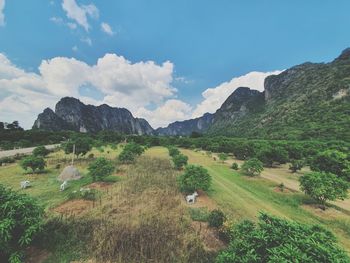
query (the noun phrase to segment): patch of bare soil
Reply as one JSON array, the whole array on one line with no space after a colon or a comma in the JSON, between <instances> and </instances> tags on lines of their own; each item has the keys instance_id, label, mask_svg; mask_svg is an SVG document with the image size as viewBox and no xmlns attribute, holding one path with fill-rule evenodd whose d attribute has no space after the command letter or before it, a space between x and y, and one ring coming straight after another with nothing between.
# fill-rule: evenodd
<instances>
[{"instance_id":1,"label":"patch of bare soil","mask_svg":"<svg viewBox=\"0 0 350 263\"><path fill-rule=\"evenodd\" d=\"M199 196L197 196L195 203L191 204L187 204L186 200L184 195L183 202L187 205L185 206L196 208L206 207L210 210L216 209L217 208L217 204L211 199L208 196L204 191L199 190L198 192Z\"/></svg>"},{"instance_id":2,"label":"patch of bare soil","mask_svg":"<svg viewBox=\"0 0 350 263\"><path fill-rule=\"evenodd\" d=\"M93 201L87 200L78 199L76 200L70 200L60 205L53 209L53 211L61 214L68 215L82 215L86 213L93 208Z\"/></svg>"},{"instance_id":3,"label":"patch of bare soil","mask_svg":"<svg viewBox=\"0 0 350 263\"><path fill-rule=\"evenodd\" d=\"M294 191L285 187L283 190L279 187L277 185L274 189L275 192L282 193L292 193L297 191Z\"/></svg>"},{"instance_id":4,"label":"patch of bare soil","mask_svg":"<svg viewBox=\"0 0 350 263\"><path fill-rule=\"evenodd\" d=\"M216 230L217 229L211 228L207 225L209 224L205 222L192 221L191 225L192 227L197 233L199 235L205 246L208 251L217 251L222 249L225 248L225 244L218 238L218 234Z\"/></svg>"},{"instance_id":5,"label":"patch of bare soil","mask_svg":"<svg viewBox=\"0 0 350 263\"><path fill-rule=\"evenodd\" d=\"M47 251L43 249L41 249L34 247L29 247L26 251L26 258L25 262L28 263L41 263L43 262L50 256L50 252Z\"/></svg>"}]
</instances>

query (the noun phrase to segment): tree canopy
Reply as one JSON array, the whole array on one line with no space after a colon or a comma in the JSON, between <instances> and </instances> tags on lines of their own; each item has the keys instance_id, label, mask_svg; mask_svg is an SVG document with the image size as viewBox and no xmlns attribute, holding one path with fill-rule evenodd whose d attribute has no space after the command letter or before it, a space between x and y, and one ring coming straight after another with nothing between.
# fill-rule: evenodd
<instances>
[{"instance_id":1,"label":"tree canopy","mask_svg":"<svg viewBox=\"0 0 350 263\"><path fill-rule=\"evenodd\" d=\"M195 191L200 189L205 191L209 189L211 185L211 177L208 172L204 167L195 165L187 165L185 168L185 172L180 176L178 177L178 181L179 187L181 191L187 193L191 193Z\"/></svg>"}]
</instances>

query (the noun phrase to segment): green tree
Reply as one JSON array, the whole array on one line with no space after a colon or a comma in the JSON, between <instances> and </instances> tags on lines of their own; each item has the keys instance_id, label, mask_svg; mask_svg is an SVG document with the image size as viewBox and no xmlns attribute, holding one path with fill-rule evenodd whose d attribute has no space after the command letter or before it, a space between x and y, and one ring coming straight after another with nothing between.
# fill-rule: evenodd
<instances>
[{"instance_id":1,"label":"green tree","mask_svg":"<svg viewBox=\"0 0 350 263\"><path fill-rule=\"evenodd\" d=\"M263 170L263 163L259 160L257 158L253 158L244 162L242 166L241 167L241 171L245 174L251 176L255 176L260 175L260 174Z\"/></svg>"},{"instance_id":2,"label":"green tree","mask_svg":"<svg viewBox=\"0 0 350 263\"><path fill-rule=\"evenodd\" d=\"M328 150L318 154L311 162L310 165L311 170L321 172L325 172L332 173L345 179L350 180L350 175L348 172L350 168L350 163L348 159L347 158L347 154L344 153L336 150Z\"/></svg>"},{"instance_id":3,"label":"green tree","mask_svg":"<svg viewBox=\"0 0 350 263\"><path fill-rule=\"evenodd\" d=\"M176 169L180 170L181 169L186 165L187 165L188 159L188 157L187 156L180 153L181 154L175 155L172 159L172 160Z\"/></svg>"},{"instance_id":4,"label":"green tree","mask_svg":"<svg viewBox=\"0 0 350 263\"><path fill-rule=\"evenodd\" d=\"M133 154L137 156L141 155L144 151L144 148L140 145L136 143L132 142L127 144L126 144L124 148L124 150L132 152Z\"/></svg>"},{"instance_id":5,"label":"green tree","mask_svg":"<svg viewBox=\"0 0 350 263\"><path fill-rule=\"evenodd\" d=\"M89 172L93 179L93 181L103 181L103 177L104 178L111 175L113 172L115 168L111 161L106 159L102 157L98 158L95 161L91 162L88 168Z\"/></svg>"},{"instance_id":6,"label":"green tree","mask_svg":"<svg viewBox=\"0 0 350 263\"><path fill-rule=\"evenodd\" d=\"M216 210L211 211L208 217L208 223L210 227L215 227L217 228L222 226L226 218L224 214L221 210L215 209Z\"/></svg>"},{"instance_id":7,"label":"green tree","mask_svg":"<svg viewBox=\"0 0 350 263\"><path fill-rule=\"evenodd\" d=\"M181 153L180 152L176 147L170 147L168 148L169 154L172 158L173 157Z\"/></svg>"},{"instance_id":8,"label":"green tree","mask_svg":"<svg viewBox=\"0 0 350 263\"><path fill-rule=\"evenodd\" d=\"M208 190L211 184L211 177L206 169L201 166L193 165L187 165L185 168L185 172L180 176L178 178L178 184L181 192L190 193L200 189L205 191Z\"/></svg>"},{"instance_id":9,"label":"green tree","mask_svg":"<svg viewBox=\"0 0 350 263\"><path fill-rule=\"evenodd\" d=\"M256 225L253 221L246 220L232 227L230 233L230 244L224 251L220 252L216 259L216 263L226 263L247 262L251 263L294 262L305 262L309 263L318 262L323 262L327 263L336 262L349 262L350 260L346 253L338 245L335 237L332 233L317 225L308 225L282 219L262 213L259 217L259 221Z\"/></svg>"},{"instance_id":10,"label":"green tree","mask_svg":"<svg viewBox=\"0 0 350 263\"><path fill-rule=\"evenodd\" d=\"M279 162L277 163L283 164L287 162L288 160L288 153L284 148L280 147L268 147L264 148L258 152L257 157L264 165L268 167L272 167L274 162Z\"/></svg>"},{"instance_id":11,"label":"green tree","mask_svg":"<svg viewBox=\"0 0 350 263\"><path fill-rule=\"evenodd\" d=\"M238 170L239 169L239 165L236 163L232 163L231 168L234 170Z\"/></svg>"},{"instance_id":12,"label":"green tree","mask_svg":"<svg viewBox=\"0 0 350 263\"><path fill-rule=\"evenodd\" d=\"M20 194L9 189L0 184L0 258L5 261L14 262L21 262L23 257L23 251L32 241L34 236L40 231L42 224L44 212L43 208L37 204L36 200L24 194Z\"/></svg>"},{"instance_id":13,"label":"green tree","mask_svg":"<svg viewBox=\"0 0 350 263\"><path fill-rule=\"evenodd\" d=\"M337 199L344 200L347 196L347 191L349 186L348 182L347 182L333 174L329 173L321 172L311 172L299 178L301 188L305 193L313 198L320 204L323 209L325 209L325 205L327 200L333 201Z\"/></svg>"},{"instance_id":14,"label":"green tree","mask_svg":"<svg viewBox=\"0 0 350 263\"><path fill-rule=\"evenodd\" d=\"M304 161L302 160L292 160L290 166L289 165L289 170L293 171L291 172L294 173L302 169L304 165Z\"/></svg>"},{"instance_id":15,"label":"green tree","mask_svg":"<svg viewBox=\"0 0 350 263\"><path fill-rule=\"evenodd\" d=\"M219 153L218 156L221 162L222 160L223 164L228 158L228 155L225 153Z\"/></svg>"},{"instance_id":16,"label":"green tree","mask_svg":"<svg viewBox=\"0 0 350 263\"><path fill-rule=\"evenodd\" d=\"M38 156L31 155L26 157L21 160L20 164L23 169L27 171L28 168L30 168L34 174L37 170L41 171L45 168L46 164L45 160L42 157Z\"/></svg>"},{"instance_id":17,"label":"green tree","mask_svg":"<svg viewBox=\"0 0 350 263\"><path fill-rule=\"evenodd\" d=\"M118 159L120 162L125 163L131 163L135 161L136 157L142 154L144 150L145 149L141 146L133 142L124 146L124 147L121 153L119 154Z\"/></svg>"},{"instance_id":18,"label":"green tree","mask_svg":"<svg viewBox=\"0 0 350 263\"><path fill-rule=\"evenodd\" d=\"M33 151L33 155L35 156L39 156L44 157L48 155L50 151L48 149L47 150L45 146L40 146L36 147Z\"/></svg>"},{"instance_id":19,"label":"green tree","mask_svg":"<svg viewBox=\"0 0 350 263\"><path fill-rule=\"evenodd\" d=\"M75 144L75 152L76 156L80 156L81 155L83 156L92 149L92 144L90 139L84 137L80 138L79 137L68 141L67 142L63 144L63 148L66 154L74 153L73 152L74 146Z\"/></svg>"}]
</instances>

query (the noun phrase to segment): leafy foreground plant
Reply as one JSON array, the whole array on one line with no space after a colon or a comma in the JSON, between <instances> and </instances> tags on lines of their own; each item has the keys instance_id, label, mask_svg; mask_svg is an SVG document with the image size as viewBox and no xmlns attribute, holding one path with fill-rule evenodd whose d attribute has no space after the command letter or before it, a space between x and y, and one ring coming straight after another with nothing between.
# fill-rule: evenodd
<instances>
[{"instance_id":1,"label":"leafy foreground plant","mask_svg":"<svg viewBox=\"0 0 350 263\"><path fill-rule=\"evenodd\" d=\"M44 211L42 207L39 206L34 199L24 194L20 194L9 189L0 184L0 259L4 259L12 263L22 262L23 254L23 250L32 242L33 238L41 228L42 220Z\"/></svg>"},{"instance_id":2,"label":"leafy foreground plant","mask_svg":"<svg viewBox=\"0 0 350 263\"><path fill-rule=\"evenodd\" d=\"M190 165L186 166L184 174L178 177L178 184L181 192L190 193L200 189L205 191L209 189L211 184L211 177L206 169L201 166L193 165Z\"/></svg>"},{"instance_id":3,"label":"leafy foreground plant","mask_svg":"<svg viewBox=\"0 0 350 263\"><path fill-rule=\"evenodd\" d=\"M319 262L326 263L337 262L341 263L350 262L350 259L344 251L338 247L336 240L333 234L319 226L315 225L306 225L295 222L282 219L262 213L259 217L259 221L257 225L251 221L246 220L233 227L230 232L230 242L229 247L218 255L216 261L217 263L250 262L248 263L281 262L297 262L310 263Z\"/></svg>"}]
</instances>

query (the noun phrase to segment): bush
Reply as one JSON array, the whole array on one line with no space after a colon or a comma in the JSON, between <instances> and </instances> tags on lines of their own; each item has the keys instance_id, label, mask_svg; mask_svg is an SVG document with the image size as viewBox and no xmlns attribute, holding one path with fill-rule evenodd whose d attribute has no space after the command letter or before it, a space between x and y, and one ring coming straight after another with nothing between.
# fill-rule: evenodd
<instances>
[{"instance_id":1,"label":"bush","mask_svg":"<svg viewBox=\"0 0 350 263\"><path fill-rule=\"evenodd\" d=\"M260 174L263 170L263 165L261 161L255 158L253 158L244 162L244 163L241 167L241 171L245 174L251 176L255 176L260 175Z\"/></svg>"},{"instance_id":2,"label":"bush","mask_svg":"<svg viewBox=\"0 0 350 263\"><path fill-rule=\"evenodd\" d=\"M38 205L34 199L24 194L20 194L9 189L0 184L0 258L6 261L6 257L9 262L21 262L23 255L23 251L32 241L35 235L40 231L42 223L44 212L43 208Z\"/></svg>"},{"instance_id":3,"label":"bush","mask_svg":"<svg viewBox=\"0 0 350 263\"><path fill-rule=\"evenodd\" d=\"M70 140L63 144L63 148L66 154L74 153L73 152L74 146L75 144L75 152L76 156L82 155L83 156L92 149L92 144L90 139L82 137L80 137Z\"/></svg>"},{"instance_id":4,"label":"bush","mask_svg":"<svg viewBox=\"0 0 350 263\"><path fill-rule=\"evenodd\" d=\"M46 146L40 146L36 147L33 151L33 155L35 156L37 156L40 157L38 156L44 157L48 155L50 151L49 150L44 147Z\"/></svg>"},{"instance_id":5,"label":"bush","mask_svg":"<svg viewBox=\"0 0 350 263\"><path fill-rule=\"evenodd\" d=\"M349 185L347 182L333 174L329 173L319 172L311 172L299 178L301 189L303 191L308 195L315 199L320 204L323 209L325 209L325 205L327 200L333 201L337 199L344 200L347 196L347 192Z\"/></svg>"},{"instance_id":6,"label":"bush","mask_svg":"<svg viewBox=\"0 0 350 263\"><path fill-rule=\"evenodd\" d=\"M180 153L181 154L176 155L172 158L175 168L179 170L183 168L186 164L187 166L188 158L187 156Z\"/></svg>"},{"instance_id":7,"label":"bush","mask_svg":"<svg viewBox=\"0 0 350 263\"><path fill-rule=\"evenodd\" d=\"M233 163L231 166L231 169L236 170L240 169L239 168L239 165L237 163Z\"/></svg>"},{"instance_id":8,"label":"bush","mask_svg":"<svg viewBox=\"0 0 350 263\"><path fill-rule=\"evenodd\" d=\"M304 165L304 161L300 160L292 160L290 166L289 165L289 170L293 171L291 172L294 173L302 169Z\"/></svg>"},{"instance_id":9,"label":"bush","mask_svg":"<svg viewBox=\"0 0 350 263\"><path fill-rule=\"evenodd\" d=\"M4 164L2 163L6 164L13 163L15 162L15 158L11 157L2 157L4 158L0 158L0 165Z\"/></svg>"},{"instance_id":10,"label":"bush","mask_svg":"<svg viewBox=\"0 0 350 263\"><path fill-rule=\"evenodd\" d=\"M258 225L251 221L246 220L233 227L230 232L231 240L228 248L218 254L216 259L216 263L245 262L261 263L275 262L349 262L349 258L345 252L337 245L335 236L330 232L317 225L311 226L270 216L266 214L260 214Z\"/></svg>"},{"instance_id":11,"label":"bush","mask_svg":"<svg viewBox=\"0 0 350 263\"><path fill-rule=\"evenodd\" d=\"M310 165L311 170L321 172L325 172L332 173L345 179L350 180L350 173L348 172L350 168L350 162L347 158L347 154L334 150L328 150L318 154L311 162Z\"/></svg>"},{"instance_id":12,"label":"bush","mask_svg":"<svg viewBox=\"0 0 350 263\"><path fill-rule=\"evenodd\" d=\"M123 163L133 163L137 156L139 156L144 152L144 148L140 145L137 144L133 142L132 143L128 143L128 144L124 146L123 150L119 156L118 155L118 160L122 162Z\"/></svg>"},{"instance_id":13,"label":"bush","mask_svg":"<svg viewBox=\"0 0 350 263\"><path fill-rule=\"evenodd\" d=\"M206 222L208 221L209 213L207 208L190 208L189 211L191 218L194 221Z\"/></svg>"},{"instance_id":14,"label":"bush","mask_svg":"<svg viewBox=\"0 0 350 263\"><path fill-rule=\"evenodd\" d=\"M208 190L211 184L211 177L206 169L201 166L191 165L189 165L185 167L185 173L178 177L178 183L180 190L181 191L187 193L191 193L197 190L201 189L205 191Z\"/></svg>"},{"instance_id":15,"label":"bush","mask_svg":"<svg viewBox=\"0 0 350 263\"><path fill-rule=\"evenodd\" d=\"M89 172L93 179L93 181L100 181L104 178L112 174L115 168L111 161L108 160L104 158L100 157L101 158L98 158L90 164L88 168Z\"/></svg>"},{"instance_id":16,"label":"bush","mask_svg":"<svg viewBox=\"0 0 350 263\"><path fill-rule=\"evenodd\" d=\"M217 228L222 226L226 218L225 217L224 213L220 210L216 210L218 209L211 211L208 217L208 222L210 227L215 227Z\"/></svg>"},{"instance_id":17,"label":"bush","mask_svg":"<svg viewBox=\"0 0 350 263\"><path fill-rule=\"evenodd\" d=\"M41 157L36 157L38 156L30 155L32 156L28 156L22 159L20 164L23 169L27 171L28 168L30 168L34 174L37 171L41 171L45 168L46 164L45 160Z\"/></svg>"},{"instance_id":18,"label":"bush","mask_svg":"<svg viewBox=\"0 0 350 263\"><path fill-rule=\"evenodd\" d=\"M228 159L228 155L225 153L219 153L218 156L220 160L220 161L224 162Z\"/></svg>"},{"instance_id":19,"label":"bush","mask_svg":"<svg viewBox=\"0 0 350 263\"><path fill-rule=\"evenodd\" d=\"M176 147L170 147L168 148L169 154L172 158L173 157L181 153L180 152Z\"/></svg>"}]
</instances>

